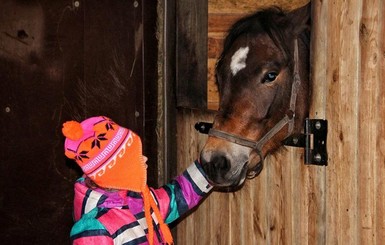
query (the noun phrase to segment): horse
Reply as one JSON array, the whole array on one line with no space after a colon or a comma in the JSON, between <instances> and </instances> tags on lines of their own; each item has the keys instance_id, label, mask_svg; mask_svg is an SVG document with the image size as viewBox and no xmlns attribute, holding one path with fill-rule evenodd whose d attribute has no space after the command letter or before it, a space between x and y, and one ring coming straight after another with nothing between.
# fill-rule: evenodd
<instances>
[{"instance_id":1,"label":"horse","mask_svg":"<svg viewBox=\"0 0 385 245\"><path fill-rule=\"evenodd\" d=\"M263 170L263 161L266 156L275 152L283 145L282 141L289 136L301 133L305 119L309 111L310 83L309 75L310 65L310 16L311 8L309 4L288 13L277 7L273 7L260 11L238 20L230 29L224 41L222 52L217 61L215 71L219 94L219 107L207 140L200 154L200 160L203 168L211 184L218 187L238 187L242 185L246 178L254 178Z\"/></svg>"}]
</instances>

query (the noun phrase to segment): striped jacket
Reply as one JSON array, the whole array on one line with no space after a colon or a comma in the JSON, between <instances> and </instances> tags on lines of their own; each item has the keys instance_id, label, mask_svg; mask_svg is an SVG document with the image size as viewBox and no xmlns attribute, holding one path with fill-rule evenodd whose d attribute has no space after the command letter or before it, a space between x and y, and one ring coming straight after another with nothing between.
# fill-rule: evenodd
<instances>
[{"instance_id":1,"label":"striped jacket","mask_svg":"<svg viewBox=\"0 0 385 245\"><path fill-rule=\"evenodd\" d=\"M72 243L80 245L99 244L148 244L146 235L147 233L147 226L143 209L143 202L140 193L126 191L108 192L101 189L91 189L86 186L84 182L84 178L80 178L75 184L74 215L75 222L70 234ZM196 161L185 170L182 175L178 176L168 184L158 189L151 189L151 193L158 205L161 214L166 223L172 222L192 208L197 205L202 198L207 195L212 188L207 181L199 163ZM155 216L152 212L154 227L154 244L162 244L162 236Z\"/></svg>"}]
</instances>

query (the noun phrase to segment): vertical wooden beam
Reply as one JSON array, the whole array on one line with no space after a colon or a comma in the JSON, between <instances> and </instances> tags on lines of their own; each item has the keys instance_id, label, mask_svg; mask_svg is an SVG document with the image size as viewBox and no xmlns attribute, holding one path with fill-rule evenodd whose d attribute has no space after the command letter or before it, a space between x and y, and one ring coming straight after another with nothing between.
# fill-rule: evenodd
<instances>
[{"instance_id":1,"label":"vertical wooden beam","mask_svg":"<svg viewBox=\"0 0 385 245\"><path fill-rule=\"evenodd\" d=\"M176 80L175 72L176 68L176 37L175 8L176 4L175 0L158 0L158 20L157 24L158 28L157 38L158 36L158 55L157 59L158 71L158 118L156 126L156 130L158 139L158 171L162 173L158 180L158 185L160 186L166 183L171 178L176 175L177 156L176 151L176 115L177 111L175 106L176 104L175 92Z\"/></svg>"},{"instance_id":2,"label":"vertical wooden beam","mask_svg":"<svg viewBox=\"0 0 385 245\"><path fill-rule=\"evenodd\" d=\"M374 172L375 186L374 186L376 211L374 218L375 225L376 243L381 244L385 239L385 163L385 124L384 120L385 110L385 88L384 84L385 78L385 39L384 35L385 31L385 5L384 1L380 1L377 7L378 11L379 21L378 27L379 31L377 36L378 40L378 45L377 56L379 64L378 65L378 89L379 91L377 105L377 112L378 118L376 119L378 124L376 135L377 141L376 145L378 152L378 156L376 160Z\"/></svg>"},{"instance_id":3,"label":"vertical wooden beam","mask_svg":"<svg viewBox=\"0 0 385 245\"><path fill-rule=\"evenodd\" d=\"M358 143L357 139L359 135L358 122L357 114L359 109L358 101L360 73L359 30L362 6L362 1L349 2L335 1L330 1L328 4L328 20L327 24L329 29L327 42L328 48L327 81L328 85L327 117L329 121L329 150L329 154L330 160L327 172L328 193L327 198L327 244L356 244L358 237L358 231L357 216L359 211L359 207L357 203L358 193L358 185L357 181L358 169Z\"/></svg>"},{"instance_id":4,"label":"vertical wooden beam","mask_svg":"<svg viewBox=\"0 0 385 245\"><path fill-rule=\"evenodd\" d=\"M363 2L362 17L360 25L360 39L361 63L359 89L360 93L357 99L359 103L358 119L359 125L359 133L358 138L359 150L358 161L359 165L358 172L359 194L359 210L358 223L360 236L358 242L361 244L375 244L376 238L376 225L375 221L376 213L376 192L375 171L378 156L377 131L378 123L381 119L381 115L378 114L379 90L381 81L379 79L380 55L379 40L383 35L380 28L380 16L382 15L379 11L379 7L380 1L376 0L372 1L364 0Z\"/></svg>"},{"instance_id":5,"label":"vertical wooden beam","mask_svg":"<svg viewBox=\"0 0 385 245\"><path fill-rule=\"evenodd\" d=\"M198 207L192 211L186 219L181 220L177 227L178 231L177 238L179 244L208 244L231 245L229 238L230 211L229 208L229 193L214 192ZM213 114L195 111L188 109L180 109L177 118L177 139L178 143L177 154L178 172L183 171L191 162L197 158L207 139L207 135L199 134L194 128L195 122L200 121L213 121Z\"/></svg>"},{"instance_id":6,"label":"vertical wooden beam","mask_svg":"<svg viewBox=\"0 0 385 245\"><path fill-rule=\"evenodd\" d=\"M309 118L327 119L326 115L328 90L327 71L328 46L327 40L329 28L327 20L328 20L328 1L312 1L312 17L311 40L311 55L310 59L311 69L311 88L312 92L310 109L309 114ZM326 194L327 190L326 183L326 172L328 167L310 167L306 178L308 181L307 186L307 191L309 199L309 212L307 218L303 217L300 220L307 219L308 221L308 228L309 240L308 244L326 244Z\"/></svg>"},{"instance_id":7,"label":"vertical wooden beam","mask_svg":"<svg viewBox=\"0 0 385 245\"><path fill-rule=\"evenodd\" d=\"M208 27L207 29L208 9L207 0L198 0L194 1L186 0L179 0L177 3L177 12L176 16L177 20L177 68L177 73L176 77L177 81L177 105L181 107L207 109L207 37Z\"/></svg>"}]
</instances>

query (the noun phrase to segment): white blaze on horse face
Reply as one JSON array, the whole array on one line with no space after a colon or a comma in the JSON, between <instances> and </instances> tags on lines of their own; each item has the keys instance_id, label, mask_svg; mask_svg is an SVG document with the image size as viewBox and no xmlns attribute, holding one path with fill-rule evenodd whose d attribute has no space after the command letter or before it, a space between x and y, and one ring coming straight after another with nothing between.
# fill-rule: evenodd
<instances>
[{"instance_id":1,"label":"white blaze on horse face","mask_svg":"<svg viewBox=\"0 0 385 245\"><path fill-rule=\"evenodd\" d=\"M232 75L235 76L238 72L246 67L246 61L249 50L249 47L241 47L234 53L231 59L230 67L231 69Z\"/></svg>"}]
</instances>

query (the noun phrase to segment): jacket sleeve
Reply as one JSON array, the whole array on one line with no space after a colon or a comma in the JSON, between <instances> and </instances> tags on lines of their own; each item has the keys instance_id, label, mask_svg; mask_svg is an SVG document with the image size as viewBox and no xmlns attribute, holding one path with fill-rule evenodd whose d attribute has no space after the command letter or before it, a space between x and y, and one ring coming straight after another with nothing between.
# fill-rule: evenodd
<instances>
[{"instance_id":1,"label":"jacket sleeve","mask_svg":"<svg viewBox=\"0 0 385 245\"><path fill-rule=\"evenodd\" d=\"M196 160L180 175L175 178L169 183L158 189L152 189L152 192L156 200L165 223L171 223L189 210L196 206L203 198L207 196L212 188L205 176L206 176L200 164Z\"/></svg>"}]
</instances>

